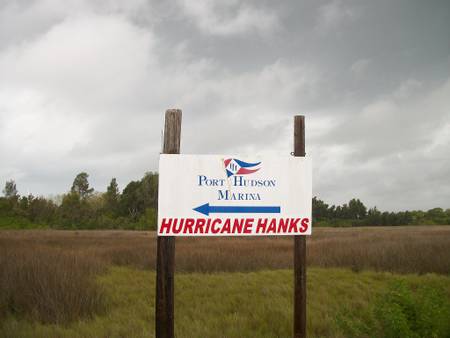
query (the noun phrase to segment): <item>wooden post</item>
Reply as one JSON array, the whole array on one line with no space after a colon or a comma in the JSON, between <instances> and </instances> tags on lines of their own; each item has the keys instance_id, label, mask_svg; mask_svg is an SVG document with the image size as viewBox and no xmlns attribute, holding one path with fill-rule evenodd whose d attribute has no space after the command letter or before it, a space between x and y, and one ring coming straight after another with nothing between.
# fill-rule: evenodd
<instances>
[{"instance_id":1,"label":"wooden post","mask_svg":"<svg viewBox=\"0 0 450 338\"><path fill-rule=\"evenodd\" d=\"M306 236L294 236L294 338L306 338ZM305 157L305 121L304 116L298 115L294 117L294 156Z\"/></svg>"},{"instance_id":2,"label":"wooden post","mask_svg":"<svg viewBox=\"0 0 450 338\"><path fill-rule=\"evenodd\" d=\"M171 236L165 237L162 236L157 238L157 252L156 283L155 328L157 338L174 338L174 274L175 252L175 237ZM180 154L180 148L181 125L182 111L178 109L168 109L165 114L165 123L164 134L163 153L168 154Z\"/></svg>"}]
</instances>

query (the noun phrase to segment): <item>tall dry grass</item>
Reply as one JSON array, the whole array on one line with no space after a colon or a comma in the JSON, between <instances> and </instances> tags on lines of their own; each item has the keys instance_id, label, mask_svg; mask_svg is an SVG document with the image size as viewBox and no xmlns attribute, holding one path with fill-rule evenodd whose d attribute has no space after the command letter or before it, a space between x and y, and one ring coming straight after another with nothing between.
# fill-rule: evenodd
<instances>
[{"instance_id":1,"label":"tall dry grass","mask_svg":"<svg viewBox=\"0 0 450 338\"><path fill-rule=\"evenodd\" d=\"M446 274L450 273L450 226L412 226L408 227L333 228L318 228L313 230L313 235L307 238L307 262L309 266L351 268L355 270L369 269L405 273L425 273L432 272ZM0 246L12 252L21 247L27 247L32 251L36 248L46 251L69 253L78 257L90 258L98 264L109 265L129 265L146 269L155 269L156 239L154 232L126 231L75 231L33 230L31 231L0 231ZM208 238L176 238L176 270L182 272L247 271L266 269L292 268L292 237L212 237Z\"/></svg>"},{"instance_id":2,"label":"tall dry grass","mask_svg":"<svg viewBox=\"0 0 450 338\"><path fill-rule=\"evenodd\" d=\"M429 273L450 274L450 227L436 226L406 227L361 228L339 229L323 229L323 231L316 231L316 236L308 242L308 264L323 267L343 267L350 268L356 271L368 269L379 271L386 271L400 273L416 273L420 274Z\"/></svg>"},{"instance_id":3,"label":"tall dry grass","mask_svg":"<svg viewBox=\"0 0 450 338\"><path fill-rule=\"evenodd\" d=\"M16 314L45 322L62 323L92 316L105 308L105 300L100 286L95 283L95 276L111 265L128 265L143 269L155 269L156 238L153 232L115 231L74 231L33 230L29 231L0 231L0 315ZM329 228L314 229L313 235L307 239L307 262L309 266L350 268L357 271L367 269L405 273L450 273L450 227L440 226L423 226L425 227ZM176 243L176 272L249 271L268 269L292 268L293 259L293 237L222 237L218 238L177 238Z\"/></svg>"},{"instance_id":4,"label":"tall dry grass","mask_svg":"<svg viewBox=\"0 0 450 338\"><path fill-rule=\"evenodd\" d=\"M0 317L12 314L47 323L67 323L74 320L91 317L95 314L103 312L105 308L105 298L102 290L94 281L93 277L102 270L102 266L94 259L87 257L80 252L74 253L48 247L30 246L23 243L18 243L13 247L7 244L3 240L0 244Z\"/></svg>"}]
</instances>

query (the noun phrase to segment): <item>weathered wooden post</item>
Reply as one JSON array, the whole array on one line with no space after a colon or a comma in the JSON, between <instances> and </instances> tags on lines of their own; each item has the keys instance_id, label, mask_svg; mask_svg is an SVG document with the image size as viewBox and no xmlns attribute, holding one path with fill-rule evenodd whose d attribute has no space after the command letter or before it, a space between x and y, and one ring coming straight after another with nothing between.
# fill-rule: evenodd
<instances>
[{"instance_id":1,"label":"weathered wooden post","mask_svg":"<svg viewBox=\"0 0 450 338\"><path fill-rule=\"evenodd\" d=\"M259 157L249 161L240 156L224 158L218 155L181 155L175 156L161 155L159 164L160 170L159 185L156 292L155 321L156 338L174 338L174 284L175 236L197 236L282 235L295 234L294 239L294 338L306 338L306 244L305 235L311 235L311 183L312 179L311 162L305 159ZM239 203L226 203L227 197L222 198L223 191L220 184L208 184L202 170L207 170L209 175L214 182L225 182L224 175L235 178L235 182L250 174L264 178L271 188L270 196L266 195L255 186L235 183L236 189L251 195L262 196L266 198L264 203L251 203L246 197ZM165 121L163 154L180 154L181 110L166 110ZM294 157L305 157L305 125L304 116L294 116ZM283 172L279 170L280 161L285 164ZM258 173L264 162L265 174ZM212 197L211 191L219 192L219 197ZM230 214L234 220L232 225Z\"/></svg>"},{"instance_id":2,"label":"weathered wooden post","mask_svg":"<svg viewBox=\"0 0 450 338\"><path fill-rule=\"evenodd\" d=\"M294 236L294 338L306 338L306 236ZM294 156L305 157L305 121L304 116L298 115L294 117Z\"/></svg>"},{"instance_id":3,"label":"weathered wooden post","mask_svg":"<svg viewBox=\"0 0 450 338\"><path fill-rule=\"evenodd\" d=\"M158 235L157 240L156 292L155 321L156 338L174 338L174 274L175 252L175 236L170 236L162 237ZM178 109L168 109L165 114L165 123L164 134L163 153L168 154L180 154L180 149L181 123L182 117L182 111Z\"/></svg>"}]
</instances>

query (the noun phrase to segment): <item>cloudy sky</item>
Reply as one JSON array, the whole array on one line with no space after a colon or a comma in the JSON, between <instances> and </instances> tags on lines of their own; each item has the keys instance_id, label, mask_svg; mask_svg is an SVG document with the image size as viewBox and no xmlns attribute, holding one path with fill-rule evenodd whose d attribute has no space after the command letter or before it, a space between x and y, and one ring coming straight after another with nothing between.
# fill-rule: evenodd
<instances>
[{"instance_id":1,"label":"cloudy sky","mask_svg":"<svg viewBox=\"0 0 450 338\"><path fill-rule=\"evenodd\" d=\"M384 210L425 209L437 206L450 208L450 2L434 0L282 1L195 0L162 1L146 0L0 0L0 184L15 178L20 192L46 195L67 192L77 172L87 171L95 190L104 191L111 177L116 177L122 189L129 181L141 178L144 172L157 169L164 112L168 107L183 109L182 153L288 154L292 149L293 114L306 115L307 152L314 160L314 194L331 203L342 203L359 196L368 206L376 206Z\"/></svg>"}]
</instances>

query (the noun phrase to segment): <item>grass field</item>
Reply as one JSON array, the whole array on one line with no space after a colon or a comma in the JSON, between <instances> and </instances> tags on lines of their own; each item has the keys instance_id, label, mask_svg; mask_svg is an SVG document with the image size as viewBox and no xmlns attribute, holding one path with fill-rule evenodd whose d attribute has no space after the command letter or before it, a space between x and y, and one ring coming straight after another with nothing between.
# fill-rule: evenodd
<instances>
[{"instance_id":1,"label":"grass field","mask_svg":"<svg viewBox=\"0 0 450 338\"><path fill-rule=\"evenodd\" d=\"M149 232L103 231L1 231L0 237L0 337L152 337L154 332L155 252L155 235ZM310 337L450 337L450 226L317 229L308 241L308 331ZM292 328L292 238L241 238L177 239L176 276L176 333L178 337L290 337Z\"/></svg>"}]
</instances>

